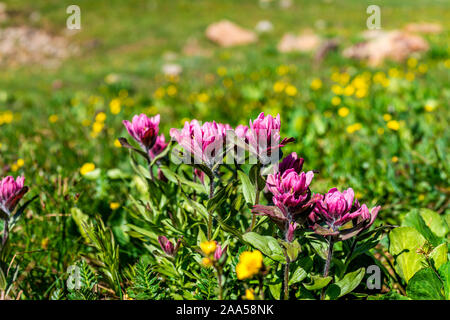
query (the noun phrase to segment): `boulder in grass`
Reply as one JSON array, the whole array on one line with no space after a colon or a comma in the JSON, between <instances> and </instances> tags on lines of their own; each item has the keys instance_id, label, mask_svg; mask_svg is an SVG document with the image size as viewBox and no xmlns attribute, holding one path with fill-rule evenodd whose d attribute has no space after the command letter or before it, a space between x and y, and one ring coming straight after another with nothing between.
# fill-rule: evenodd
<instances>
[{"instance_id":1,"label":"boulder in grass","mask_svg":"<svg viewBox=\"0 0 450 320\"><path fill-rule=\"evenodd\" d=\"M436 34L441 33L443 29L441 24L434 23L427 23L423 22L421 23L411 23L405 26L405 31L413 33Z\"/></svg>"},{"instance_id":2,"label":"boulder in grass","mask_svg":"<svg viewBox=\"0 0 450 320\"><path fill-rule=\"evenodd\" d=\"M429 48L428 42L420 36L397 30L391 31L378 31L374 30L373 32L367 32L364 34L366 41L357 44L344 50L343 55L348 58L352 58L367 61L368 65L373 66L378 66L383 63L384 60L389 59L398 62L404 61L406 59L413 53L418 52L426 52Z\"/></svg>"},{"instance_id":3,"label":"boulder in grass","mask_svg":"<svg viewBox=\"0 0 450 320\"><path fill-rule=\"evenodd\" d=\"M227 20L223 20L209 25L206 31L206 37L210 40L223 47L229 47L248 44L253 43L257 41L257 35L253 32L245 29Z\"/></svg>"},{"instance_id":4,"label":"boulder in grass","mask_svg":"<svg viewBox=\"0 0 450 320\"><path fill-rule=\"evenodd\" d=\"M298 36L291 34L285 34L280 41L277 47L279 52L285 53L290 52L311 52L316 50L320 46L321 42L321 38L317 35L313 33L308 32Z\"/></svg>"}]
</instances>

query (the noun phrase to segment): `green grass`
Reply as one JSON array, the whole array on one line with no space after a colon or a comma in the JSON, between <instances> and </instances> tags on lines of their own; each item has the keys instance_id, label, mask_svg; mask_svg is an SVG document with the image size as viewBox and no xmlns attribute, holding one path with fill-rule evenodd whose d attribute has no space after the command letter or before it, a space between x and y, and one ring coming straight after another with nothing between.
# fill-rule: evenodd
<instances>
[{"instance_id":1,"label":"green grass","mask_svg":"<svg viewBox=\"0 0 450 320\"><path fill-rule=\"evenodd\" d=\"M359 198L370 205L381 204L380 220L397 226L412 208L429 208L448 218L449 172L448 160L450 81L448 63L450 56L450 4L446 1L294 1L293 7L287 10L279 8L275 0L267 10L258 6L258 1L227 0L113 1L86 1L76 2L81 8L82 29L69 39L81 48L80 55L67 59L58 69L46 69L38 65L2 69L0 73L0 112L11 110L15 116L13 123L0 125L0 176L25 174L32 193L40 196L17 227L11 238L21 269L23 297L31 299L48 299L54 288L62 286L67 267L93 251L83 243L82 231L71 211L76 206L91 219L98 213L113 232L120 249L122 271L149 250L130 230L127 224L135 223L134 206L128 195L146 199L139 191L140 183L130 166L128 152L114 146L114 139L127 135L121 121L141 112L161 113L161 130L168 139L170 127L182 127L181 119L217 120L235 125L246 124L261 111L281 114L283 135L296 137L297 143L286 148L285 153L295 151L306 159L305 168L320 171L315 182L316 192L326 192L331 186L352 187L360 193ZM326 21L325 30L315 30L324 37L340 37L343 48L355 42L365 29L367 4L380 4L382 29L401 28L409 22L437 22L443 25L444 33L426 37L432 49L417 60L429 68L424 74L404 63L386 62L382 67L371 69L361 63L344 59L337 53L331 53L320 66L314 66L309 54L278 54L276 44L285 32L298 33L307 28L315 29L317 20ZM260 37L257 44L229 49L219 48L205 39L204 32L208 24L225 18L252 30L258 21L266 19L274 23L274 32ZM65 35L66 8L72 1L6 1L8 7L19 14L5 25L28 23L29 13L38 11L42 18L33 25L55 34ZM372 78L379 70L387 74L392 67L404 73L399 79L392 78L388 88L372 83L368 95L363 98L343 96L340 106L332 106L332 75L336 70L347 73L353 78L368 72ZM160 74L166 52L176 52L175 62L183 66L183 73L175 83ZM210 57L189 57L182 54L182 49L189 37L198 39L200 46L213 52ZM104 130L95 138L90 137L91 126L82 126L85 120L93 122L96 114L102 111L107 114ZM98 177L90 180L80 175L79 170L85 162L93 162L101 171ZM273 85L280 81L294 85L299 92L295 96L274 92ZM386 113L402 123L399 131L389 130L383 117ZM121 97L122 111L118 116L109 111L109 101ZM172 86L178 89L174 96L155 97L155 90ZM323 87L316 91L309 87L314 78L322 79ZM351 113L345 118L337 116L339 107L347 107ZM105 83L105 77L112 74L120 75L117 83ZM361 122L361 130L349 134L345 128ZM26 164L14 171L11 167L20 157ZM206 93L209 98L205 103L198 100L198 93ZM413 81L406 80L404 74L410 71L416 75ZM111 169L120 169L120 178L111 177ZM278 74L279 66L287 66L289 71L283 75ZM51 88L56 79L64 85L58 90ZM117 210L110 209L110 202L118 202L122 206ZM431 102L437 107L428 113L424 107ZM219 67L227 68L226 76L216 74ZM56 123L49 123L50 115L59 115ZM101 99L98 104L92 103L93 96ZM232 81L232 87L225 86L224 81Z\"/></svg>"}]
</instances>

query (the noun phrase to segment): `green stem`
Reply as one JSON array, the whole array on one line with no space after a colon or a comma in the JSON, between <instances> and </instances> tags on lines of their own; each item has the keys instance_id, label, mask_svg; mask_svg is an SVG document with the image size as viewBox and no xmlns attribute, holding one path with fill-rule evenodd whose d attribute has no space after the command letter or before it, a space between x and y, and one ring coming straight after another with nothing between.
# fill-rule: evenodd
<instances>
[{"instance_id":1,"label":"green stem","mask_svg":"<svg viewBox=\"0 0 450 320\"><path fill-rule=\"evenodd\" d=\"M334 240L333 236L329 236L329 243L328 254L324 269L323 276L323 277L327 277L328 275L331 262L333 253ZM325 299L324 298L325 292L325 288L323 288L321 294L321 300Z\"/></svg>"},{"instance_id":2,"label":"green stem","mask_svg":"<svg viewBox=\"0 0 450 320\"><path fill-rule=\"evenodd\" d=\"M211 240L212 234L212 227L213 221L212 212L209 212L208 223L208 231L207 229L208 236L208 240ZM210 185L209 200L211 200L214 196L214 178L212 177L210 177Z\"/></svg>"},{"instance_id":3,"label":"green stem","mask_svg":"<svg viewBox=\"0 0 450 320\"><path fill-rule=\"evenodd\" d=\"M284 300L288 300L289 298L289 270L290 262L288 257L286 257L286 262L284 270Z\"/></svg>"}]
</instances>

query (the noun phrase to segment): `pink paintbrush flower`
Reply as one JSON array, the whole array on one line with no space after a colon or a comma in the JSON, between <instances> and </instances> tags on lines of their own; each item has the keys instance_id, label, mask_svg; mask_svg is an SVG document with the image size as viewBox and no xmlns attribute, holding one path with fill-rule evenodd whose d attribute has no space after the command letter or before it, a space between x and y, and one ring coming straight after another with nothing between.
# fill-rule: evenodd
<instances>
[{"instance_id":1,"label":"pink paintbrush flower","mask_svg":"<svg viewBox=\"0 0 450 320\"><path fill-rule=\"evenodd\" d=\"M154 145L158 135L159 130L160 116L159 114L155 116L150 118L144 114L143 114L133 116L132 122L124 119L123 123L126 128L128 132L139 144L144 151L148 152Z\"/></svg>"},{"instance_id":2,"label":"pink paintbrush flower","mask_svg":"<svg viewBox=\"0 0 450 320\"><path fill-rule=\"evenodd\" d=\"M0 180L0 210L9 215L13 212L17 204L23 197L28 190L28 187L24 186L25 177L21 176L17 177L15 181L12 176L8 176Z\"/></svg>"}]
</instances>

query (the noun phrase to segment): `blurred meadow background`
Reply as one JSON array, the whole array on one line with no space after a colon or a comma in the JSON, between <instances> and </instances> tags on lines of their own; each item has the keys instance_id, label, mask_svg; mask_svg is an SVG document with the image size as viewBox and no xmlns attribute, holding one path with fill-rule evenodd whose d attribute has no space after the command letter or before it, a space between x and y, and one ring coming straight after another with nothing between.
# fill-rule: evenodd
<instances>
[{"instance_id":1,"label":"blurred meadow background","mask_svg":"<svg viewBox=\"0 0 450 320\"><path fill-rule=\"evenodd\" d=\"M365 1L349 0L290 1L284 0L132 0L126 1L2 0L0 14L0 176L24 174L31 193L40 195L12 236L22 269L20 286L26 298L48 299L56 283L64 277L65 270L86 250L73 208L80 208L85 216L100 214L120 245L121 262L132 263L140 256L141 248L129 234L129 194L138 194L142 183L131 174L128 152L120 148L117 138L127 134L121 121L139 113L161 114L161 130L169 140L169 128L180 128L186 120L220 121L231 125L246 124L261 112L281 115L282 136L296 137L296 143L286 147L284 153L295 151L305 159L306 170L319 170L315 183L317 191L325 193L330 185L358 190L357 198L371 205L381 204L380 220L397 226L410 208L429 208L449 219L449 181L450 21L450 2L418 0ZM403 36L414 35L425 48L371 62L345 56L346 49L365 40L367 7L374 4L381 8L381 32L396 30ZM253 35L255 40L242 45L222 46L207 37L207 26L223 20L230 21ZM81 9L81 30L68 30L66 7L76 3ZM280 42L288 34L295 48L284 50ZM303 36L305 47L294 45L296 36Z\"/></svg>"}]
</instances>

